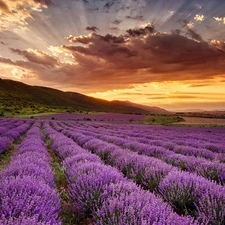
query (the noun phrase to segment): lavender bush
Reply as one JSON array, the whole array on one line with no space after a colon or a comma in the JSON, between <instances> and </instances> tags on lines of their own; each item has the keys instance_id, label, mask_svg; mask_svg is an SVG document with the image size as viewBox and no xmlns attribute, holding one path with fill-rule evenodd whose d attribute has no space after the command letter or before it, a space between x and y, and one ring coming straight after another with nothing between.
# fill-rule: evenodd
<instances>
[{"instance_id":1,"label":"lavender bush","mask_svg":"<svg viewBox=\"0 0 225 225\"><path fill-rule=\"evenodd\" d=\"M195 174L191 174L186 172L172 171L167 175L159 185L159 189L162 195L166 201L170 203L177 213L187 215L191 215L199 219L201 222L212 225L220 225L224 224L225 220L225 189L221 186L211 182L206 179Z\"/></svg>"},{"instance_id":2,"label":"lavender bush","mask_svg":"<svg viewBox=\"0 0 225 225\"><path fill-rule=\"evenodd\" d=\"M10 138L6 137L0 137L0 154L5 152L11 143L11 142Z\"/></svg>"},{"instance_id":3,"label":"lavender bush","mask_svg":"<svg viewBox=\"0 0 225 225\"><path fill-rule=\"evenodd\" d=\"M55 189L54 175L50 166L50 158L44 144L43 137L40 128L41 123L37 122L29 131L22 142L18 147L16 154L12 157L11 161L7 166L0 174L0 216L1 214L0 220L4 224L33 224L48 225L61 224L59 217L60 209L61 211L60 199Z\"/></svg>"}]
</instances>

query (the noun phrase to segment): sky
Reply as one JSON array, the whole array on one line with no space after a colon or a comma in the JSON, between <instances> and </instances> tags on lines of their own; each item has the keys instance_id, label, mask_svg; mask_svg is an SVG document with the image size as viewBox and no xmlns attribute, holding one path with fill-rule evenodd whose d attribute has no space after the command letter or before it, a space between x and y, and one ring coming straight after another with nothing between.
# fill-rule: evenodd
<instances>
[{"instance_id":1,"label":"sky","mask_svg":"<svg viewBox=\"0 0 225 225\"><path fill-rule=\"evenodd\" d=\"M225 110L225 0L219 0L67 0L0 0L0 78L16 80L32 85L44 86L59 89L65 91L72 91L99 98L110 100L126 100L142 104L161 107L170 110L202 109L207 110Z\"/></svg>"}]
</instances>

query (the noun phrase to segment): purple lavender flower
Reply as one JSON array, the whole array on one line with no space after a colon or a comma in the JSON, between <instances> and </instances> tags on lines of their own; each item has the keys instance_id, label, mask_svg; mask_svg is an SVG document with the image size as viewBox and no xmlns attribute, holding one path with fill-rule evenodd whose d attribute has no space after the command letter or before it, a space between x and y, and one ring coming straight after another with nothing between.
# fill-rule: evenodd
<instances>
[{"instance_id":1,"label":"purple lavender flower","mask_svg":"<svg viewBox=\"0 0 225 225\"><path fill-rule=\"evenodd\" d=\"M54 190L47 185L39 181L39 182L30 176L25 176L21 177L9 177L6 179L1 179L0 182L1 189L0 190L0 214L2 215L4 214L6 219L10 219L12 217L19 217L23 214L27 216L27 217L31 217L37 215L39 220L51 223L51 224L58 223L58 215L60 211L60 200L58 196Z\"/></svg>"},{"instance_id":2,"label":"purple lavender flower","mask_svg":"<svg viewBox=\"0 0 225 225\"><path fill-rule=\"evenodd\" d=\"M108 190L104 191L107 192L102 195L109 195L104 200L102 205L95 215L96 223L98 225L108 224L119 225L138 225L149 224L147 225L156 224L170 224L179 225L184 224L188 225L195 224L197 225L198 223L193 221L193 219L186 217L181 217L174 213L170 207L165 203L164 203L158 198L152 194L146 191L140 189L136 190L130 185L112 184L109 189L109 193L107 193ZM125 187L125 190L122 188Z\"/></svg>"},{"instance_id":3,"label":"purple lavender flower","mask_svg":"<svg viewBox=\"0 0 225 225\"><path fill-rule=\"evenodd\" d=\"M10 138L6 137L0 137L0 154L5 152L11 143L11 142Z\"/></svg>"},{"instance_id":4,"label":"purple lavender flower","mask_svg":"<svg viewBox=\"0 0 225 225\"><path fill-rule=\"evenodd\" d=\"M85 150L82 151L84 152L67 158L63 161L63 166L67 168L72 166L76 166L76 164L80 162L84 162L84 163L88 161L88 162L92 162L101 163L101 160L97 155L89 153L90 152L85 152Z\"/></svg>"},{"instance_id":5,"label":"purple lavender flower","mask_svg":"<svg viewBox=\"0 0 225 225\"><path fill-rule=\"evenodd\" d=\"M40 221L38 217L38 215L36 215L28 217L22 213L21 212L21 216L17 217L10 217L8 220L3 214L0 218L0 224L3 225L62 225L62 223L60 222L48 222Z\"/></svg>"},{"instance_id":6,"label":"purple lavender flower","mask_svg":"<svg viewBox=\"0 0 225 225\"><path fill-rule=\"evenodd\" d=\"M210 181L198 175L185 172L176 171L172 171L166 176L160 184L159 189L162 195L167 202L171 204L175 211L181 214L187 215L188 214L193 216L204 222L208 221L212 225L222 225L225 221L225 188Z\"/></svg>"}]
</instances>

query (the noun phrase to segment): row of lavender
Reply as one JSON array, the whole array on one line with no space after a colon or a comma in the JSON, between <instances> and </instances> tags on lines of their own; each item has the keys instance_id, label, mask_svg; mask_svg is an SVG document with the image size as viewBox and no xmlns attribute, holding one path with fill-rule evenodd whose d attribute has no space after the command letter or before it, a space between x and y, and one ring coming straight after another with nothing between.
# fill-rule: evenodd
<instances>
[{"instance_id":1,"label":"row of lavender","mask_svg":"<svg viewBox=\"0 0 225 225\"><path fill-rule=\"evenodd\" d=\"M143 134L139 128L140 132L136 129L133 131L129 128L124 131L123 129L119 130L114 128L109 124L109 127L104 127L104 128L93 125L86 128L81 123L83 131L87 130L88 131L93 130L112 136L121 137L125 138L130 141L135 141L153 146L160 146L172 151L186 155L196 156L201 157L212 160L216 160L225 161L225 148L224 146L225 142L222 138L223 130L219 130L221 131L218 135L220 138L219 144L217 141L217 148L215 145L213 150L212 142L215 142L215 136L208 136L209 132L213 132L209 130L206 133L202 131L202 135L197 142L195 139L188 139L186 130L183 130L183 128L170 128L169 136L166 135L169 134L165 131L165 127L161 127L161 135L157 134L156 136L147 134L158 128L150 129ZM207 143L205 140L201 140L201 138L207 136ZM191 128L186 128L187 130L191 129L192 132L196 133L196 131ZM183 134L182 138L177 136L185 133L185 137ZM213 152L212 150L216 151L218 152ZM125 127L123 125L121 128ZM141 132L141 137L139 136ZM152 132L155 134L156 132ZM180 129L182 130L175 130Z\"/></svg>"},{"instance_id":2,"label":"row of lavender","mask_svg":"<svg viewBox=\"0 0 225 225\"><path fill-rule=\"evenodd\" d=\"M172 149L176 145L207 149L220 153L225 153L224 138L223 139L224 128L200 128L178 127L149 126L124 124L121 127L121 124L99 123L75 123L83 128L94 127L102 132L108 131L112 132L116 135L135 138L139 138L140 141L143 138L151 140L155 144L164 146ZM171 140L173 141L171 144Z\"/></svg>"},{"instance_id":3,"label":"row of lavender","mask_svg":"<svg viewBox=\"0 0 225 225\"><path fill-rule=\"evenodd\" d=\"M25 138L19 146L17 151L7 166L0 174L0 224L9 225L60 225L61 223L59 219L58 220L60 209L60 199L55 190L54 176L50 164L50 158L44 144L44 137L40 129L41 123L37 121L26 134Z\"/></svg>"},{"instance_id":4,"label":"row of lavender","mask_svg":"<svg viewBox=\"0 0 225 225\"><path fill-rule=\"evenodd\" d=\"M225 164L218 161L220 160L211 161L208 159L200 157L205 154L210 155L214 155L215 158L225 158L225 153L215 153L205 149L200 149L189 147L185 147L186 151L195 152L195 155L188 156L181 154L175 153L174 150L170 150L164 146L155 145L146 138L142 138L142 140L138 141L130 137L128 138L119 132L113 133L112 130L106 129L97 129L93 126L88 128L78 127L80 124L71 124L57 123L62 127L68 130L75 131L79 132L85 135L93 136L97 138L105 141L119 146L125 149L129 149L136 152L140 154L146 155L160 159L167 163L177 167L183 170L195 173L208 179L213 180L220 184L225 184ZM184 154L184 151L179 152ZM121 135L123 138L117 136ZM174 143L171 141L169 142L172 144ZM169 144L168 140L166 144Z\"/></svg>"},{"instance_id":5,"label":"row of lavender","mask_svg":"<svg viewBox=\"0 0 225 225\"><path fill-rule=\"evenodd\" d=\"M29 120L11 119L0 119L0 154L5 152L11 143L18 140L22 134L24 134L33 123L33 122Z\"/></svg>"},{"instance_id":6,"label":"row of lavender","mask_svg":"<svg viewBox=\"0 0 225 225\"><path fill-rule=\"evenodd\" d=\"M51 128L47 122L45 122L44 127L46 133L50 139L52 144L51 146L54 151L63 162L69 185L69 189L70 195L74 202L74 211L93 216L93 224L100 225L106 224L121 225L129 224L130 225L139 225L150 224L154 225L165 224L178 225L187 224L199 224L189 217L182 217L177 215L167 203L163 203L162 199L149 192L142 189L134 183L123 177L122 173L121 173L113 167L104 165L99 157L78 146L74 141Z\"/></svg>"},{"instance_id":7,"label":"row of lavender","mask_svg":"<svg viewBox=\"0 0 225 225\"><path fill-rule=\"evenodd\" d=\"M107 124L102 125L98 124L88 124L80 123L80 126L82 126L82 129L89 128L101 131L101 133L108 133L111 135L119 137L123 137L152 145L161 146L176 152L183 151L183 153L189 155L196 154L196 152L198 149L203 151L197 152L201 157L205 157L212 160L221 160L222 155L218 155L218 153L225 153L225 146L224 148L225 141L223 138L224 128L210 129L199 128L177 127L156 127L148 126L146 129L146 126L139 127L138 125L133 126L126 124L122 126ZM188 147L189 152L185 152L185 147ZM214 155L211 153L217 153ZM193 149L193 151L190 150Z\"/></svg>"},{"instance_id":8,"label":"row of lavender","mask_svg":"<svg viewBox=\"0 0 225 225\"><path fill-rule=\"evenodd\" d=\"M180 171L180 170L157 159L151 157L138 155L138 154L131 151L120 148L118 146L99 140L93 135L83 135L78 131L76 132L63 128L55 123L52 123L55 129L72 138L80 145L89 150L97 154L108 163L116 167L126 175L134 180L145 188L159 194L179 213L192 215L199 219L200 223L205 224L212 224L216 225L225 223L225 188L214 183L198 175Z\"/></svg>"}]
</instances>

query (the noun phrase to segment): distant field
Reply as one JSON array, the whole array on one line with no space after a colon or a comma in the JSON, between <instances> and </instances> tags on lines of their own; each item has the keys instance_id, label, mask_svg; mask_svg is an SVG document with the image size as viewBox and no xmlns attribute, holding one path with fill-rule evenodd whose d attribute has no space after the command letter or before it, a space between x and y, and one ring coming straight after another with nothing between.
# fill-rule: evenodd
<instances>
[{"instance_id":1,"label":"distant field","mask_svg":"<svg viewBox=\"0 0 225 225\"><path fill-rule=\"evenodd\" d=\"M192 117L181 117L185 120L183 121L175 123L178 124L189 124L193 125L198 124L215 125L225 125L225 119L209 118Z\"/></svg>"},{"instance_id":2,"label":"distant field","mask_svg":"<svg viewBox=\"0 0 225 225\"><path fill-rule=\"evenodd\" d=\"M50 114L41 115L41 114L36 116L34 115L35 118L41 119L72 120L95 121L111 121L136 122L151 125L199 125L214 126L216 125L221 126L225 126L225 119L213 118L190 117L177 116L173 115L148 115L150 116L142 115L129 114L111 113L76 113L64 113L52 114L48 113Z\"/></svg>"},{"instance_id":3,"label":"distant field","mask_svg":"<svg viewBox=\"0 0 225 225\"><path fill-rule=\"evenodd\" d=\"M171 115L149 115L151 116L146 116L142 121L142 123L150 125L173 125L175 123L179 122L184 121L182 117Z\"/></svg>"},{"instance_id":4,"label":"distant field","mask_svg":"<svg viewBox=\"0 0 225 225\"><path fill-rule=\"evenodd\" d=\"M69 120L84 120L91 121L89 120L104 121L131 121L129 122L135 121L139 121L145 118L147 116L143 115L128 114L112 113L96 113L88 114L64 113L60 113L62 114L57 114L45 115L37 117L36 118L46 119L50 119Z\"/></svg>"}]
</instances>

